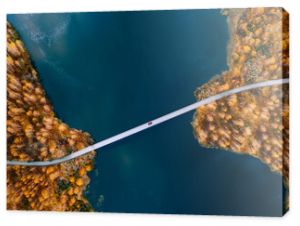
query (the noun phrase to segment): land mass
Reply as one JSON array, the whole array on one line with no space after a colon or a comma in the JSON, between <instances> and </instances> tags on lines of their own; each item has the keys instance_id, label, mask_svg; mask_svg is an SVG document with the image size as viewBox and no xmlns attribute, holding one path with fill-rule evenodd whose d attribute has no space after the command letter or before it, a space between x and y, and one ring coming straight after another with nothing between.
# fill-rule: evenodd
<instances>
[{"instance_id":1,"label":"land mass","mask_svg":"<svg viewBox=\"0 0 300 226\"><path fill-rule=\"evenodd\" d=\"M88 146L93 143L91 136L87 133L70 127L57 118L52 107L40 82L38 75L31 62L29 55L24 46L19 36L9 23L7 25L7 157L9 160L26 161L44 161L59 158ZM55 166L43 167L7 166L7 209L12 210L85 211L91 211L92 207L84 196L84 190L89 182L88 171L92 170L95 151L86 155L75 159Z\"/></svg>"},{"instance_id":2,"label":"land mass","mask_svg":"<svg viewBox=\"0 0 300 226\"><path fill-rule=\"evenodd\" d=\"M288 190L289 165L289 85L285 84L261 88L233 95L204 106L199 107L194 114L193 125L195 137L201 145L253 156L269 166L271 170L283 176L284 186ZM237 9L223 10L222 13L227 17L230 33L230 40L228 46L228 70L218 75L195 91L195 96L199 100L218 93L248 84L269 80L289 77L289 26L288 13L280 8L252 8L248 9ZM287 195L284 209L288 208Z\"/></svg>"}]
</instances>

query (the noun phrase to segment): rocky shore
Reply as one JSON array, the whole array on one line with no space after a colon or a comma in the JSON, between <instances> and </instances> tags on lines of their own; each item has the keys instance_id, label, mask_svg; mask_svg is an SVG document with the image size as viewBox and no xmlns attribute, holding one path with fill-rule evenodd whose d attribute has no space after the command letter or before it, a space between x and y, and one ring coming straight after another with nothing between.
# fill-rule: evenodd
<instances>
[{"instance_id":1,"label":"rocky shore","mask_svg":"<svg viewBox=\"0 0 300 226\"><path fill-rule=\"evenodd\" d=\"M56 117L52 106L47 98L44 90L39 81L38 74L32 65L29 55L25 48L23 43L18 35L11 25L7 23L7 157L9 160L28 161L38 161L49 160L62 157L72 152L75 152L93 143L91 136L85 132L71 128ZM84 190L89 182L88 171L92 170L95 151L89 154L65 163L54 166L42 167L7 166L7 209L12 210L84 211L91 211L92 208L84 196Z\"/></svg>"}]
</instances>

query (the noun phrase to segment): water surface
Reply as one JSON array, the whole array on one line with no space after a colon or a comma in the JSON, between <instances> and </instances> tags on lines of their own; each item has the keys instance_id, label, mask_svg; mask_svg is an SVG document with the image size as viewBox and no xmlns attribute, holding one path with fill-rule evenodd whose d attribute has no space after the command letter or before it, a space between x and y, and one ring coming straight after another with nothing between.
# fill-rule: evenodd
<instances>
[{"instance_id":1,"label":"water surface","mask_svg":"<svg viewBox=\"0 0 300 226\"><path fill-rule=\"evenodd\" d=\"M125 12L17 15L9 15L8 19L20 33L39 73L44 87L58 117L73 127L89 132L96 142L194 102L193 91L213 76L227 70L226 59L229 36L226 20L217 10L189 10L181 11ZM91 181L85 194L96 211L117 212L209 214L257 215L280 215L282 202L281 177L273 173L257 159L224 151L204 148L199 145L194 137L191 124L193 111L177 118L99 150L95 162L95 169L90 173Z\"/></svg>"}]
</instances>

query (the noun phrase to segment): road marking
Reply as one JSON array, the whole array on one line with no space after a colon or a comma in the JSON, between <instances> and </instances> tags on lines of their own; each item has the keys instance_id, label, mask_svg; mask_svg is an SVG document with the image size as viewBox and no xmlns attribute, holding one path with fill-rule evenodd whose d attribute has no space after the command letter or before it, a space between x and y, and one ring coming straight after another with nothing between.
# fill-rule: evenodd
<instances>
[{"instance_id":1,"label":"road marking","mask_svg":"<svg viewBox=\"0 0 300 226\"><path fill-rule=\"evenodd\" d=\"M204 99L182 108L177 110L138 126L116 135L89 146L78 151L70 154L64 157L52 160L46 161L34 161L28 162L22 161L8 160L7 165L32 166L47 166L54 165L68 161L81 156L105 146L145 130L186 113L191 111L199 107L210 103L225 97L242 92L258 88L276 85L280 85L289 83L289 78L284 79L270 80L262 82L247 85L229 90L223 92L210 97Z\"/></svg>"}]
</instances>

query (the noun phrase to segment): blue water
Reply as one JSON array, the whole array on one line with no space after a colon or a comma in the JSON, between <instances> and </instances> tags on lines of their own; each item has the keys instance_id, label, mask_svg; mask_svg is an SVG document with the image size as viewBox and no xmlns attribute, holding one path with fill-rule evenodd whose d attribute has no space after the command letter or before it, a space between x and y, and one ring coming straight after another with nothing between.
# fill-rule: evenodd
<instances>
[{"instance_id":1,"label":"blue water","mask_svg":"<svg viewBox=\"0 0 300 226\"><path fill-rule=\"evenodd\" d=\"M52 102L58 117L73 127L89 132L96 142L194 102L193 91L213 76L227 70L226 54L229 35L226 20L217 10L189 10L181 11L125 12L21 15L8 15L8 20L16 27L31 55L33 62L40 74L41 80L49 98ZM255 215L281 215L282 198L281 177L273 173L258 160L251 157L213 149L207 149L200 146L194 137L191 125L192 112L99 150L95 162L95 169L90 173L91 181L85 194L96 211L113 212L159 213L212 214Z\"/></svg>"}]
</instances>

